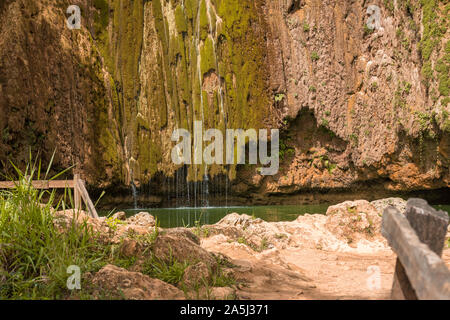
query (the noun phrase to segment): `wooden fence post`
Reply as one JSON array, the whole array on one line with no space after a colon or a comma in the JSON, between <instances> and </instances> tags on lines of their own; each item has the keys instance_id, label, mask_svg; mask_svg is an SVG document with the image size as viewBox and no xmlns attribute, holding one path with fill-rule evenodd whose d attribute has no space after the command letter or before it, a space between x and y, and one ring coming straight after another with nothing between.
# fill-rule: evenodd
<instances>
[{"instance_id":1,"label":"wooden fence post","mask_svg":"<svg viewBox=\"0 0 450 320\"><path fill-rule=\"evenodd\" d=\"M448 214L442 211L438 211L431 207L424 199L412 199L408 200L405 214L408 221L411 226L415 231L420 241L425 244L435 253L440 257L442 255L449 218ZM399 258L397 257L395 269L394 280L391 294L391 298L395 300L417 300L418 298L414 289Z\"/></svg>"},{"instance_id":2,"label":"wooden fence post","mask_svg":"<svg viewBox=\"0 0 450 320\"><path fill-rule=\"evenodd\" d=\"M80 178L79 174L74 174L74 208L76 212L80 211L82 209L81 206L81 195L80 191L78 187L78 181Z\"/></svg>"},{"instance_id":3,"label":"wooden fence post","mask_svg":"<svg viewBox=\"0 0 450 320\"><path fill-rule=\"evenodd\" d=\"M94 205L91 199L90 198L86 188L85 185L84 181L82 179L78 179L77 183L77 187L86 205L88 211L93 218L98 219L99 217L96 210Z\"/></svg>"}]
</instances>

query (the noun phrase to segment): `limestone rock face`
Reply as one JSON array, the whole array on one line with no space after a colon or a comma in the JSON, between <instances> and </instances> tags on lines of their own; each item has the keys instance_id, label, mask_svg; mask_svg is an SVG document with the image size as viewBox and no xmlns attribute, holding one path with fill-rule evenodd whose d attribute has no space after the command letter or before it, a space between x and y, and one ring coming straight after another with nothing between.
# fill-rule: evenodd
<instances>
[{"instance_id":1,"label":"limestone rock face","mask_svg":"<svg viewBox=\"0 0 450 320\"><path fill-rule=\"evenodd\" d=\"M208 166L210 176L226 176L233 180L229 192L262 202L268 194L292 195L307 190L349 190L362 185L373 191L402 191L445 188L450 187L449 152L450 148L448 21L442 1L379 2L380 28L371 31L367 26L369 2L363 0L301 1L267 0L218 1L214 0L165 1L115 1L5 0L0 5L0 130L0 160L15 159L18 166L27 160L29 148L42 151L43 163L48 163L54 148L58 148L55 170L77 164L77 169L91 186L99 188L150 184L157 200L170 191L165 179L181 168L171 161L171 135L176 127L192 131L194 121L202 119L204 128L226 129L271 128L285 129L280 144L280 170L277 176L262 177L253 167L225 168L215 165ZM83 15L82 30L71 31L64 22L69 4L80 5ZM190 166L181 173L191 180L202 179L204 166Z\"/></svg>"},{"instance_id":2,"label":"limestone rock face","mask_svg":"<svg viewBox=\"0 0 450 320\"><path fill-rule=\"evenodd\" d=\"M389 246L381 233L382 212L389 205L394 205L401 209L406 204L402 199L390 198L375 201L371 203L365 200L348 201L329 207L326 214L307 214L299 216L296 220L289 222L269 222L253 218L245 214L240 215L236 213L229 214L216 224L203 227L208 229L207 243L212 247L217 246L226 247L231 251L240 251L242 255L252 256L257 252L267 260L277 256L278 250L289 248L307 248L338 252L368 252L389 250Z\"/></svg>"},{"instance_id":3,"label":"limestone rock face","mask_svg":"<svg viewBox=\"0 0 450 320\"><path fill-rule=\"evenodd\" d=\"M376 237L382 240L381 233L381 215L377 209L366 200L360 200L356 201L348 201L334 206L330 206L327 211L327 220L325 227L329 230L336 236L341 239L346 240L351 246L360 239L364 239Z\"/></svg>"},{"instance_id":4,"label":"limestone rock face","mask_svg":"<svg viewBox=\"0 0 450 320\"><path fill-rule=\"evenodd\" d=\"M183 292L177 288L158 279L153 279L147 276L137 272L132 272L122 268L117 267L113 265L107 265L97 272L93 278L92 283L104 292L108 292L114 296L120 297L123 293L124 299L137 300L177 300L185 298Z\"/></svg>"},{"instance_id":5,"label":"limestone rock face","mask_svg":"<svg viewBox=\"0 0 450 320\"><path fill-rule=\"evenodd\" d=\"M400 198L389 198L385 199L377 200L371 202L370 204L374 206L378 211L378 212L382 214L387 207L390 206L394 206L397 210L398 208L399 212L404 213L406 210L406 201Z\"/></svg>"}]
</instances>

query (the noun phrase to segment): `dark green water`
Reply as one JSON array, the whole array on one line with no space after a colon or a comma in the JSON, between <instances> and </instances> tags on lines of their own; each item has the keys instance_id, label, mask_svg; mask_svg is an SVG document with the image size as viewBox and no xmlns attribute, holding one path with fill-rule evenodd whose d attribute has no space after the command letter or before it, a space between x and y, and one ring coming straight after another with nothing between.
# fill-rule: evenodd
<instances>
[{"instance_id":1,"label":"dark green water","mask_svg":"<svg viewBox=\"0 0 450 320\"><path fill-rule=\"evenodd\" d=\"M206 224L214 224L228 214L235 212L242 214L247 214L270 222L283 221L293 221L300 215L307 213L313 214L318 213L322 214L326 213L328 205L323 205L306 205L298 206L294 205L276 206L263 206L241 207L221 207L199 208L160 208L128 210L123 210L130 216L143 211L148 212L158 219L160 226L164 228L183 227L183 226L190 227L194 226L197 220L201 225ZM100 215L106 215L110 212L101 212Z\"/></svg>"},{"instance_id":2,"label":"dark green water","mask_svg":"<svg viewBox=\"0 0 450 320\"><path fill-rule=\"evenodd\" d=\"M312 214L325 214L329 205L327 204L319 205L294 205L272 206L233 207L189 208L161 208L124 210L129 217L143 211L148 212L158 219L160 227L164 228L185 227L193 227L197 220L201 225L208 224L214 224L228 214L235 212L242 214L246 214L257 217L269 222L286 221L293 221L299 216L307 213ZM434 207L438 209L450 212L450 205L439 205ZM102 215L106 215L111 212L101 212Z\"/></svg>"}]
</instances>

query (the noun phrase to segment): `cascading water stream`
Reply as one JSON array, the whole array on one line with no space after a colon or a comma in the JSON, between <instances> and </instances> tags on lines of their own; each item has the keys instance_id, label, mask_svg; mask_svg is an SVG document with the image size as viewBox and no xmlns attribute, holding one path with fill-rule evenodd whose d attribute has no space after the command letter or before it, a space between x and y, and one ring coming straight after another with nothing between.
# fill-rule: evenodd
<instances>
[{"instance_id":1,"label":"cascading water stream","mask_svg":"<svg viewBox=\"0 0 450 320\"><path fill-rule=\"evenodd\" d=\"M131 183L131 187L132 193L134 204L134 209L138 209L137 200L138 194L136 186L134 182L132 180Z\"/></svg>"},{"instance_id":2,"label":"cascading water stream","mask_svg":"<svg viewBox=\"0 0 450 320\"><path fill-rule=\"evenodd\" d=\"M225 93L224 82L219 69L218 39L219 31L223 22L217 13L216 9L210 0L197 0L197 9L192 36L191 45L193 52L196 56L196 68L193 75L197 77L199 86L198 90L199 94L198 100L200 104L200 112L196 115L201 119L196 119L194 114L193 121L200 120L205 124L204 77L203 73L212 70L202 70L202 51L207 41L211 41L212 45L212 57L214 61L214 72L218 79L218 87L214 89L217 94L219 113L219 118L217 122L225 133L227 126L227 113L225 109ZM172 203L178 207L209 207L210 193L210 183L214 184L212 190L214 196L225 194L225 205L228 206L228 167L224 165L223 172L225 182L219 177L210 180L208 165L204 164L203 166L196 165L192 165L191 169L194 176L189 177L187 167L181 168L174 173L173 178L166 178L167 199L169 204ZM207 37L206 41L203 34L205 26L208 30ZM205 22L205 6L206 12L207 26L202 21L202 15ZM185 9L184 0L180 3L184 12ZM192 88L195 93L198 88ZM190 112L194 112L194 106ZM177 197L174 202L173 196Z\"/></svg>"}]
</instances>

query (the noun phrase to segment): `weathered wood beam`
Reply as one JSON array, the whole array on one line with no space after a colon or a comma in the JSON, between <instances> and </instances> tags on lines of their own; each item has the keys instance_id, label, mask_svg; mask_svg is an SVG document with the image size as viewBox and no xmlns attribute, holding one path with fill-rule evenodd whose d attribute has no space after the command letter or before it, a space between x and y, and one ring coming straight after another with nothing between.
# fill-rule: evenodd
<instances>
[{"instance_id":1,"label":"weathered wood beam","mask_svg":"<svg viewBox=\"0 0 450 320\"><path fill-rule=\"evenodd\" d=\"M78 211L82 209L81 206L81 194L78 187L78 181L80 178L81 177L77 174L75 174L74 177L74 207L76 211Z\"/></svg>"},{"instance_id":2,"label":"weathered wood beam","mask_svg":"<svg viewBox=\"0 0 450 320\"><path fill-rule=\"evenodd\" d=\"M73 180L36 180L32 181L32 186L37 189L55 189L74 188L75 184ZM19 186L20 181L1 181L0 184L0 189L11 189L16 188L18 184Z\"/></svg>"},{"instance_id":3,"label":"weathered wood beam","mask_svg":"<svg viewBox=\"0 0 450 320\"><path fill-rule=\"evenodd\" d=\"M408 200L406 208L406 217L411 226L415 231L420 240L427 245L434 252L439 256L441 256L443 251L447 229L449 222L449 214L443 211L437 210L430 206L428 204L426 200L413 198Z\"/></svg>"},{"instance_id":4,"label":"weathered wood beam","mask_svg":"<svg viewBox=\"0 0 450 320\"><path fill-rule=\"evenodd\" d=\"M423 243L416 232L411 226L406 217L394 207L389 207L383 212L382 229L382 234L388 240L389 244L396 253L408 279L418 299L450 299L450 272L438 254L432 251L427 244ZM417 208L417 202L411 202L409 208L413 207ZM437 218L433 215L433 219L443 217L439 214ZM422 214L421 210L417 210L418 213ZM432 230L427 228L423 228L423 230Z\"/></svg>"},{"instance_id":5,"label":"weathered wood beam","mask_svg":"<svg viewBox=\"0 0 450 320\"><path fill-rule=\"evenodd\" d=\"M90 198L86 188L85 187L84 181L81 179L77 179L77 187L79 191L81 196L85 203L91 216L94 218L98 219L99 217L95 208L95 207Z\"/></svg>"},{"instance_id":6,"label":"weathered wood beam","mask_svg":"<svg viewBox=\"0 0 450 320\"><path fill-rule=\"evenodd\" d=\"M414 229L419 238L423 243L427 244L429 248L439 256L441 257L444 244L448 223L448 214L442 211L438 211L431 207L425 200L411 198L407 203L405 215L412 228ZM391 294L391 298L395 300L417 300L418 298L414 289L409 280L405 270L399 258L397 258L394 277L393 285Z\"/></svg>"}]
</instances>

